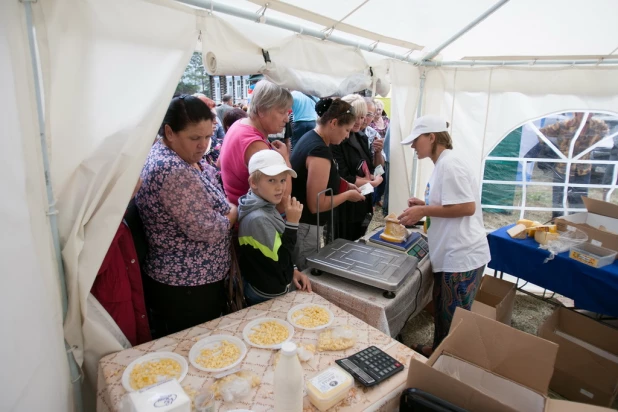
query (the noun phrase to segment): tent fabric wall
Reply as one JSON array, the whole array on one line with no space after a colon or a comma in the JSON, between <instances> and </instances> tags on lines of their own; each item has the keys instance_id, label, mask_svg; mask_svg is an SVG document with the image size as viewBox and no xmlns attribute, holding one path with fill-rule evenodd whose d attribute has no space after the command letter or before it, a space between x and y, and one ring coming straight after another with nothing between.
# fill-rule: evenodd
<instances>
[{"instance_id":1,"label":"tent fabric wall","mask_svg":"<svg viewBox=\"0 0 618 412\"><path fill-rule=\"evenodd\" d=\"M102 355L122 349L121 345L107 329L88 317L87 298L101 263L122 218L144 162L176 86L193 52L198 35L195 11L184 6L170 6L169 2L155 1L126 2L122 0L98 1L61 0L53 2L39 2L34 5L38 42L45 86L47 130L51 146L52 177L55 191L58 197L59 225L69 296L69 310L65 325L65 337L70 344L76 346L75 355L80 365L83 361L87 379L96 385L97 364Z\"/></svg>"},{"instance_id":2,"label":"tent fabric wall","mask_svg":"<svg viewBox=\"0 0 618 412\"><path fill-rule=\"evenodd\" d=\"M543 68L533 67L520 68L510 67L478 68L426 68L426 81L423 96L423 114L439 114L449 121L455 150L469 160L480 183L482 176L483 160L508 132L530 120L555 112L575 110L597 110L618 111L618 67L593 67ZM430 159L419 160L419 170L416 191L417 198L422 195L433 168Z\"/></svg>"},{"instance_id":3,"label":"tent fabric wall","mask_svg":"<svg viewBox=\"0 0 618 412\"><path fill-rule=\"evenodd\" d=\"M392 60L390 64L389 71L392 84L391 95L391 110L389 162L389 211L398 214L407 207L407 200L410 196L410 190L411 184L410 179L413 162L413 152L408 146L403 146L399 143L410 134L418 106L420 85L420 69L412 65Z\"/></svg>"},{"instance_id":4,"label":"tent fabric wall","mask_svg":"<svg viewBox=\"0 0 618 412\"><path fill-rule=\"evenodd\" d=\"M0 205L0 272L2 276L0 323L2 327L0 346L2 369L0 381L0 411L35 411L39 410L64 412L73 410L70 376L63 336L59 277L52 244L45 192L45 183L40 143L34 85L23 5L16 1L0 2L0 88L2 95L0 102L0 133L3 139L3 148L0 152L0 173L2 177L2 201Z\"/></svg>"}]
</instances>

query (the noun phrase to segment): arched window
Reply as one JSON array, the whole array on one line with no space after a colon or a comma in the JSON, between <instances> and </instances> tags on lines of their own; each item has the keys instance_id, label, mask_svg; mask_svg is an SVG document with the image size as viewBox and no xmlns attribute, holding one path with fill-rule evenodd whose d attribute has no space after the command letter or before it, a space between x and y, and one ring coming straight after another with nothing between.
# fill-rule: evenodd
<instances>
[{"instance_id":1,"label":"arched window","mask_svg":"<svg viewBox=\"0 0 618 412\"><path fill-rule=\"evenodd\" d=\"M591 112L584 111L552 114L526 123L507 134L484 160L484 172L482 184L482 203L485 228L491 230L513 223L521 217L545 223L558 216L585 211L581 196L618 203L617 177L618 169L618 114L605 112Z\"/></svg>"}]
</instances>

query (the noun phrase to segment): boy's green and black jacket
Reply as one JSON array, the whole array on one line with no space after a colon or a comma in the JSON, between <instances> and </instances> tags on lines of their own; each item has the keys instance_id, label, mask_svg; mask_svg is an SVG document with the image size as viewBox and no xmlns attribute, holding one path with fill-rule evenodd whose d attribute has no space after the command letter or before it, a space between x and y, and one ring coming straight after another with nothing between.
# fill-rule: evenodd
<instances>
[{"instance_id":1,"label":"boy's green and black jacket","mask_svg":"<svg viewBox=\"0 0 618 412\"><path fill-rule=\"evenodd\" d=\"M296 242L298 225L285 222L273 204L263 199L251 191L247 195L240 197L238 208L240 253L239 254L239 264L241 272L246 281L259 291L268 294L279 294L285 292L286 286L292 282L294 267L292 256Z\"/></svg>"}]
</instances>

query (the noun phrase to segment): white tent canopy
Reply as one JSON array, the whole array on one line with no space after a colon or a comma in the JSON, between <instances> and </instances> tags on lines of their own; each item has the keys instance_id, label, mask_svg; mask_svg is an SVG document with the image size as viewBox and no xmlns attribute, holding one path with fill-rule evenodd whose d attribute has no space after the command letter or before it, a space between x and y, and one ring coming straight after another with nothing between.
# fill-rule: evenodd
<instances>
[{"instance_id":1,"label":"white tent canopy","mask_svg":"<svg viewBox=\"0 0 618 412\"><path fill-rule=\"evenodd\" d=\"M450 121L455 148L468 155L481 178L483 159L509 130L533 118L558 111L587 109L618 113L618 24L618 3L612 0L561 0L476 1L364 0L226 0L219 3L203 0L128 0L40 0L34 3L11 0L0 2L0 81L6 93L1 112L5 147L2 154L4 213L0 214L5 231L0 250L6 295L2 302L6 357L1 410L69 410L73 406L69 371L62 339L62 288L51 241L58 234L68 289L68 311L63 333L91 385L96 385L96 364L101 355L123 348L114 334L88 313L88 295L100 265L115 233L170 98L199 40L207 68L217 74L250 74L258 72L287 87L302 88L319 95L341 94L367 87L392 95L391 210L402 209L413 185L417 196L431 173L431 164L421 161L412 181L412 151L397 144L409 131L417 113L440 114ZM35 80L41 80L42 113L50 167L45 171L38 129ZM32 8L40 76L32 71L28 34L33 32L26 16ZM46 199L45 175L56 198L58 233L53 230L53 206ZM480 63L500 61L504 66L472 67L464 58ZM261 50L269 53L270 62L265 61Z\"/></svg>"}]
</instances>

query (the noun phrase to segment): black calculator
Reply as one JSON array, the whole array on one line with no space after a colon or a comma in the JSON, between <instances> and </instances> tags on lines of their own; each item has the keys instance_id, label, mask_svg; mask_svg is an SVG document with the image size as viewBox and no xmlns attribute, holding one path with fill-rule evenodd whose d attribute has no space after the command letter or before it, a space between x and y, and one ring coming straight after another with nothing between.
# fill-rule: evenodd
<instances>
[{"instance_id":1,"label":"black calculator","mask_svg":"<svg viewBox=\"0 0 618 412\"><path fill-rule=\"evenodd\" d=\"M378 384L404 369L404 366L398 361L390 356L386 353L375 346L371 346L347 358L336 360L337 364L353 375L355 379L365 386L368 387Z\"/></svg>"}]
</instances>

